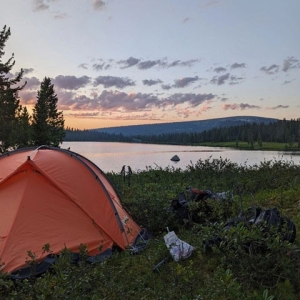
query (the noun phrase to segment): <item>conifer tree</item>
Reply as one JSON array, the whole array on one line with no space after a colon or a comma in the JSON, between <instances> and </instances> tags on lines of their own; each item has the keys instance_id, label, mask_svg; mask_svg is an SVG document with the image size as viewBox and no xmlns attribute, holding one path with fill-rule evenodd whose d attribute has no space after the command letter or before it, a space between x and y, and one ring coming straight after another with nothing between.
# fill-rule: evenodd
<instances>
[{"instance_id":1,"label":"conifer tree","mask_svg":"<svg viewBox=\"0 0 300 300\"><path fill-rule=\"evenodd\" d=\"M258 133L258 135L257 142L260 148L262 147L262 138L260 133Z\"/></svg>"},{"instance_id":2,"label":"conifer tree","mask_svg":"<svg viewBox=\"0 0 300 300\"><path fill-rule=\"evenodd\" d=\"M19 127L18 129L19 122L18 118L22 109L18 96L18 92L24 87L26 83L22 86L18 86L18 85L22 78L23 73L22 69L15 77L11 77L10 72L15 63L13 54L6 62L2 62L2 56L5 54L4 49L6 43L11 34L9 29L5 25L3 29L0 33L0 153L19 147L18 136Z\"/></svg>"},{"instance_id":3,"label":"conifer tree","mask_svg":"<svg viewBox=\"0 0 300 300\"><path fill-rule=\"evenodd\" d=\"M19 148L26 147L32 145L32 136L31 121L31 117L29 114L26 106L24 106L21 111L18 120L19 120L18 125L18 138Z\"/></svg>"},{"instance_id":4,"label":"conifer tree","mask_svg":"<svg viewBox=\"0 0 300 300\"><path fill-rule=\"evenodd\" d=\"M58 99L55 93L53 83L52 85L49 77L45 77L41 84L40 89L37 96L37 101L33 110L32 128L33 140L34 145L47 145L57 147L61 144L65 135L64 126L64 122L63 111L59 112L57 109L57 105Z\"/></svg>"}]
</instances>

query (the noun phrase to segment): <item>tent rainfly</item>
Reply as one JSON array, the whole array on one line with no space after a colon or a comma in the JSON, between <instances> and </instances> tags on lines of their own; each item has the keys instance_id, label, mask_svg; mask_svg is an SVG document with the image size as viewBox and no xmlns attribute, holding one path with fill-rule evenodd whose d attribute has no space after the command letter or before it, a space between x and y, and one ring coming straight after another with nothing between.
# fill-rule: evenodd
<instances>
[{"instance_id":1,"label":"tent rainfly","mask_svg":"<svg viewBox=\"0 0 300 300\"><path fill-rule=\"evenodd\" d=\"M96 165L86 158L74 152L54 147L41 146L37 148L25 148L6 153L0 156L0 270L18 278L27 277L28 267L25 262L30 251L38 257L42 268L42 263L49 261L49 253L44 253L43 247L48 244L53 254L59 254L62 249L66 248L74 253L78 253L81 244L86 245L90 258L100 258L102 254L109 256L114 246L124 250L129 248L134 249L145 236L145 230L139 227L122 206L118 195L107 177Z\"/></svg>"}]
</instances>

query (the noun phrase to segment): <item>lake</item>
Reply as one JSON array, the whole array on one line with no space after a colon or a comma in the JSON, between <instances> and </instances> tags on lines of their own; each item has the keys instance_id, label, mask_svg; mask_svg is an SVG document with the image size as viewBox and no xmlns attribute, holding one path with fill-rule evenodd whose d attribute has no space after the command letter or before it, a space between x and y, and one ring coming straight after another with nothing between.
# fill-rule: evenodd
<instances>
[{"instance_id":1,"label":"lake","mask_svg":"<svg viewBox=\"0 0 300 300\"><path fill-rule=\"evenodd\" d=\"M188 165L194 164L200 159L204 160L210 158L226 158L235 163L240 164L254 165L266 160L281 160L292 161L296 164L300 164L300 153L295 152L263 151L251 151L217 147L188 146L166 145L131 143L103 142L64 142L60 148L70 148L71 151L78 153L86 157L97 165L103 172L121 172L123 165L130 166L133 171L145 170L149 167L153 168L160 167L164 168L169 167L180 168L185 170ZM179 155L180 162L174 162L170 160L174 155Z\"/></svg>"}]
</instances>

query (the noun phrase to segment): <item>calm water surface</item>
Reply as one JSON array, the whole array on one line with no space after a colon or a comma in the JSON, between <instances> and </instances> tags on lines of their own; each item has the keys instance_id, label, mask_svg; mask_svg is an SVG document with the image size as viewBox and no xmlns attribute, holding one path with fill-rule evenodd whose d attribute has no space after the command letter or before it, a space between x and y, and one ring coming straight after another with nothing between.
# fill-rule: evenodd
<instances>
[{"instance_id":1,"label":"calm water surface","mask_svg":"<svg viewBox=\"0 0 300 300\"><path fill-rule=\"evenodd\" d=\"M132 143L100 142L64 142L61 148L66 148L70 147L70 150L80 154L86 157L97 165L105 172L120 172L124 164L130 166L133 171L144 170L148 167L154 168L159 167L171 167L180 168L184 170L188 165L195 164L199 159L204 160L210 158L220 158L227 159L238 164L256 165L265 160L279 160L292 161L296 164L300 164L300 153L271 151L254 151L238 150L226 148L216 147L188 146L160 145ZM173 162L170 160L174 155L179 155L180 162Z\"/></svg>"}]
</instances>

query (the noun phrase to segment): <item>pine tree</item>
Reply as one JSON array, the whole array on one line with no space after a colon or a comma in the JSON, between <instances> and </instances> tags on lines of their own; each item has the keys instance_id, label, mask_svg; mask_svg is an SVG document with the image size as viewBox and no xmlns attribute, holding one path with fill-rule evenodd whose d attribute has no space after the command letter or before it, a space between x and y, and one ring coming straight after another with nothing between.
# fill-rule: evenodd
<instances>
[{"instance_id":1,"label":"pine tree","mask_svg":"<svg viewBox=\"0 0 300 300\"><path fill-rule=\"evenodd\" d=\"M18 86L18 84L22 78L23 72L22 68L15 78L10 78L9 74L11 70L15 63L13 53L7 62L3 63L1 59L4 54L5 54L4 49L6 43L11 34L9 28L7 29L5 25L3 29L0 33L0 153L13 149L18 147L18 135L19 127L18 129L19 122L18 118L23 107L20 104L18 96L18 92L24 87L26 83L22 86Z\"/></svg>"},{"instance_id":2,"label":"pine tree","mask_svg":"<svg viewBox=\"0 0 300 300\"><path fill-rule=\"evenodd\" d=\"M26 106L24 106L21 111L18 120L19 118L18 133L18 138L19 148L30 146L32 143L32 136L31 121L31 117L29 114Z\"/></svg>"},{"instance_id":3,"label":"pine tree","mask_svg":"<svg viewBox=\"0 0 300 300\"><path fill-rule=\"evenodd\" d=\"M58 112L57 107L58 98L55 93L53 84L51 84L51 79L46 76L41 84L40 89L37 96L37 101L33 110L33 119L32 123L33 137L33 143L36 145L47 145L57 147L61 144L65 135L64 126L64 118L62 112Z\"/></svg>"}]
</instances>

